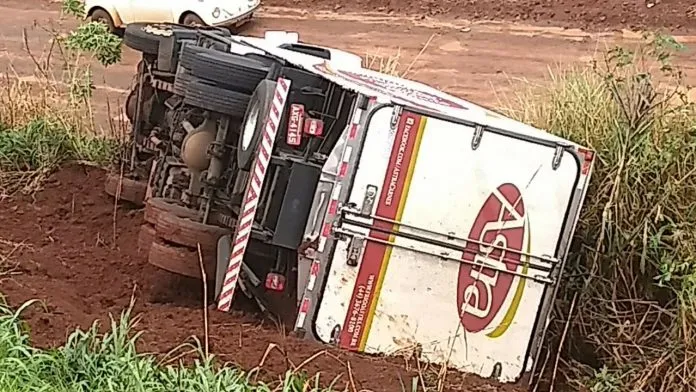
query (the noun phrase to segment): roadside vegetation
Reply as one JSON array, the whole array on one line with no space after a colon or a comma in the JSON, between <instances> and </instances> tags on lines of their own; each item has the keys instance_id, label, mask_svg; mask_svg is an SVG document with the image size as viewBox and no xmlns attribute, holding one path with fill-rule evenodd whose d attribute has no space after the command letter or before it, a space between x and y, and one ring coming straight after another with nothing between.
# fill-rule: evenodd
<instances>
[{"instance_id":1,"label":"roadside vegetation","mask_svg":"<svg viewBox=\"0 0 696 392\"><path fill-rule=\"evenodd\" d=\"M34 75L21 75L11 69L0 81L0 199L21 193L30 194L40 189L43 180L62 163L76 161L91 165L104 166L113 161L125 139L123 131L116 126L103 130L96 128L93 106L93 67L106 67L120 61L122 40L108 32L104 25L97 23L83 23L67 35L47 30L53 38L48 47L35 52L36 48L25 47L35 64ZM18 309L11 309L0 296L0 391L105 392L123 391L162 392L176 391L207 392L276 391L291 392L324 390L327 383L317 377L309 378L302 372L289 371L272 382L264 383L256 380L254 371L246 373L231 365L223 366L196 339L194 344L185 344L174 350L192 353L186 357L188 366L184 366L178 356L142 354L135 349L140 335L136 331L137 318L128 308L118 317L112 319L106 334L96 323L90 330L71 333L63 347L47 351L32 347L28 330L21 320L22 312L31 306L42 306L34 301L26 303ZM64 18L84 16L84 10L80 1L64 0L63 7ZM0 282L8 277L9 261L3 255L0 259Z\"/></svg>"},{"instance_id":2,"label":"roadside vegetation","mask_svg":"<svg viewBox=\"0 0 696 392\"><path fill-rule=\"evenodd\" d=\"M696 388L696 178L696 113L680 70L672 65L673 54L682 48L670 37L651 35L634 48L612 48L588 66L553 72L546 83L529 86L516 96L507 97L502 112L592 148L598 153L592 181L567 265L551 328L548 355L543 361L545 381L594 392L637 391L687 391ZM97 130L93 108L92 66L107 66L119 62L121 41L98 23L84 23L68 35L52 32L53 40L46 54L31 54L37 71L29 77L8 72L0 82L0 198L38 190L43 179L63 162L76 160L100 166L111 162L125 138L120 129ZM248 375L232 367L222 367L198 345L193 347L199 354L193 367L169 362L136 352L137 334L132 333L137 319L127 310L112 322L108 333L100 334L97 327L73 333L63 347L48 351L33 348L20 315L32 302L14 311L0 301L0 390L5 391L294 391L319 390L319 380L290 372L272 386L251 382ZM369 66L391 74L406 75L416 61L401 65L398 56L373 56L367 60ZM64 0L64 15L80 17L85 13L78 0Z\"/></svg>"},{"instance_id":3,"label":"roadside vegetation","mask_svg":"<svg viewBox=\"0 0 696 392\"><path fill-rule=\"evenodd\" d=\"M547 83L529 88L503 105L512 116L593 148L598 153L592 181L569 257L552 327L554 333L552 347L562 343L560 358L556 358L556 349L550 349L546 364L546 373L557 381L568 379L573 387L587 387L593 392L636 391L689 391L696 388L696 109L689 97L682 72L671 63L675 53L684 48L669 36L646 35L644 41L632 48L612 48L589 66L552 73Z\"/></svg>"}]
</instances>

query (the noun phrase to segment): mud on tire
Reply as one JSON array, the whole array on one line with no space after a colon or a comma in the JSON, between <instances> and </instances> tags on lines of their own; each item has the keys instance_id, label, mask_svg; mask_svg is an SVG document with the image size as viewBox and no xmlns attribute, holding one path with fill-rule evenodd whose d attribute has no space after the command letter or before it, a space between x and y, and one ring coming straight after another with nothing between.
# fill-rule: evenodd
<instances>
[{"instance_id":1,"label":"mud on tire","mask_svg":"<svg viewBox=\"0 0 696 392\"><path fill-rule=\"evenodd\" d=\"M147 255L153 242L155 241L156 235L155 229L153 225L146 223L141 226L138 237L138 253Z\"/></svg>"},{"instance_id":2,"label":"mud on tire","mask_svg":"<svg viewBox=\"0 0 696 392\"><path fill-rule=\"evenodd\" d=\"M228 90L199 79L190 82L186 89L184 103L188 105L215 112L235 118L239 118L243 117L248 105L250 97L248 94Z\"/></svg>"},{"instance_id":3,"label":"mud on tire","mask_svg":"<svg viewBox=\"0 0 696 392\"><path fill-rule=\"evenodd\" d=\"M172 214L183 217L192 218L197 216L198 212L177 204L173 201L168 199L155 197L148 200L145 207L144 216L144 221L152 225L156 225L160 215L167 214Z\"/></svg>"},{"instance_id":4,"label":"mud on tire","mask_svg":"<svg viewBox=\"0 0 696 392\"><path fill-rule=\"evenodd\" d=\"M230 229L198 222L189 218L178 216L173 213L164 213L159 215L155 227L157 237L171 243L196 249L199 243L203 252L215 252L219 238L232 232Z\"/></svg>"},{"instance_id":5,"label":"mud on tire","mask_svg":"<svg viewBox=\"0 0 696 392\"><path fill-rule=\"evenodd\" d=\"M155 240L150 247L148 255L148 262L153 265L161 269L177 274L194 278L202 279L199 256L198 251L185 247L180 247L168 244L160 240ZM208 280L213 279L215 271L215 265L216 261L214 255L208 255L203 252L203 264Z\"/></svg>"},{"instance_id":6,"label":"mud on tire","mask_svg":"<svg viewBox=\"0 0 696 392\"><path fill-rule=\"evenodd\" d=\"M122 177L114 173L112 173L107 176L105 183L105 192L113 197L118 197L119 200L124 200L132 203L138 206L142 206L144 203L145 196L147 189L147 183L143 181L139 181L124 177Z\"/></svg>"}]
</instances>

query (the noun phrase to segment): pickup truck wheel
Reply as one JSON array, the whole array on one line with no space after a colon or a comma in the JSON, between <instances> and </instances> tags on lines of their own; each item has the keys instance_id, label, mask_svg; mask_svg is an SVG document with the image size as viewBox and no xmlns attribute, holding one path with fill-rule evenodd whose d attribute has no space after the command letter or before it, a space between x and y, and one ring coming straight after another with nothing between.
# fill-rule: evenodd
<instances>
[{"instance_id":1,"label":"pickup truck wheel","mask_svg":"<svg viewBox=\"0 0 696 392\"><path fill-rule=\"evenodd\" d=\"M137 51L139 51L145 54L156 55L158 54L159 45L162 40L169 39L173 36L173 32L170 26L161 24L133 23L127 25L123 38L125 45Z\"/></svg>"},{"instance_id":2,"label":"pickup truck wheel","mask_svg":"<svg viewBox=\"0 0 696 392\"><path fill-rule=\"evenodd\" d=\"M108 28L111 33L116 34L118 30L115 25L114 21L110 14L105 10L100 8L93 11L90 16L90 21L95 22L99 22L105 24Z\"/></svg>"},{"instance_id":3,"label":"pickup truck wheel","mask_svg":"<svg viewBox=\"0 0 696 392\"><path fill-rule=\"evenodd\" d=\"M185 92L184 103L191 106L229 116L235 118L242 118L248 106L250 95L228 90L198 79L199 80L192 80L188 85Z\"/></svg>"},{"instance_id":4,"label":"pickup truck wheel","mask_svg":"<svg viewBox=\"0 0 696 392\"><path fill-rule=\"evenodd\" d=\"M265 124L265 120L270 108L276 87L276 82L269 80L263 80L256 88L251 97L250 102L246 111L242 125L237 152L237 160L239 168L246 171L250 170L256 154L263 132Z\"/></svg>"},{"instance_id":5,"label":"pickup truck wheel","mask_svg":"<svg viewBox=\"0 0 696 392\"><path fill-rule=\"evenodd\" d=\"M191 66L190 70L193 75L203 79L211 81L220 86L232 90L251 94L259 83L266 78L269 72L270 68L259 61L243 56L211 50L208 50L197 54L192 57Z\"/></svg>"},{"instance_id":6,"label":"pickup truck wheel","mask_svg":"<svg viewBox=\"0 0 696 392\"><path fill-rule=\"evenodd\" d=\"M157 237L171 243L196 249L199 243L202 250L208 252L216 250L218 241L220 237L231 234L231 230L227 228L206 224L171 213L162 213L158 217L155 227Z\"/></svg>"},{"instance_id":7,"label":"pickup truck wheel","mask_svg":"<svg viewBox=\"0 0 696 392\"><path fill-rule=\"evenodd\" d=\"M195 27L200 26L206 26L205 22L197 15L195 13L189 12L187 13L186 13L182 20L182 24L187 26L191 26Z\"/></svg>"}]
</instances>

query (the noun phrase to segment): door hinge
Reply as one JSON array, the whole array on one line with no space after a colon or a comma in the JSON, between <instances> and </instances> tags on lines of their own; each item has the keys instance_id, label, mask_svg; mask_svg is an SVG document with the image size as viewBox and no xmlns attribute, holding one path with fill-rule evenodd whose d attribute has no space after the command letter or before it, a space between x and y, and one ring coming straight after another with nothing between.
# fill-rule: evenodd
<instances>
[{"instance_id":1,"label":"door hinge","mask_svg":"<svg viewBox=\"0 0 696 392\"><path fill-rule=\"evenodd\" d=\"M554 156L552 162L552 169L555 170L559 168L562 159L565 147L561 145L557 145L555 149Z\"/></svg>"},{"instance_id":2,"label":"door hinge","mask_svg":"<svg viewBox=\"0 0 696 392\"><path fill-rule=\"evenodd\" d=\"M403 107L401 106L395 106L393 110L392 117L391 116L390 126L392 130L396 129L398 123L400 118L403 111Z\"/></svg>"},{"instance_id":3,"label":"door hinge","mask_svg":"<svg viewBox=\"0 0 696 392\"><path fill-rule=\"evenodd\" d=\"M484 127L481 125L476 125L474 131L473 138L472 136L471 146L472 150L476 150L479 146L484 132Z\"/></svg>"}]
</instances>

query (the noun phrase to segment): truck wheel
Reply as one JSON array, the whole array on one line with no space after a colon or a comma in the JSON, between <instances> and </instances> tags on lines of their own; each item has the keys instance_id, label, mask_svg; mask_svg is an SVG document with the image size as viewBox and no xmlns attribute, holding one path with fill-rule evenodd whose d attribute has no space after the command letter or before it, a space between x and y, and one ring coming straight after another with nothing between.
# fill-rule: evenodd
<instances>
[{"instance_id":1,"label":"truck wheel","mask_svg":"<svg viewBox=\"0 0 696 392\"><path fill-rule=\"evenodd\" d=\"M192 68L193 59L199 54L203 53L207 50L209 51L212 49L203 48L205 47L198 46L193 43L187 43L182 46L179 62L181 66L189 70Z\"/></svg>"},{"instance_id":2,"label":"truck wheel","mask_svg":"<svg viewBox=\"0 0 696 392\"><path fill-rule=\"evenodd\" d=\"M157 197L153 197L147 201L144 212L144 221L155 226L161 214L172 214L183 217L192 218L198 216L198 212L177 204L173 200Z\"/></svg>"},{"instance_id":3,"label":"truck wheel","mask_svg":"<svg viewBox=\"0 0 696 392\"><path fill-rule=\"evenodd\" d=\"M124 44L129 47L144 54L157 55L160 41L171 38L173 34L171 27L166 25L160 24L134 23L127 25L124 35Z\"/></svg>"},{"instance_id":4,"label":"truck wheel","mask_svg":"<svg viewBox=\"0 0 696 392\"><path fill-rule=\"evenodd\" d=\"M137 248L139 254L148 254L151 246L154 241L156 237L156 233L154 228L151 224L145 223L141 227L139 232L137 246L138 244L138 250Z\"/></svg>"},{"instance_id":5,"label":"truck wheel","mask_svg":"<svg viewBox=\"0 0 696 392\"><path fill-rule=\"evenodd\" d=\"M253 59L243 56L212 50L207 50L193 56L190 69L192 74L200 78L214 82L216 85L236 91L251 94L259 83L267 77L270 69L262 63Z\"/></svg>"},{"instance_id":6,"label":"truck wheel","mask_svg":"<svg viewBox=\"0 0 696 392\"><path fill-rule=\"evenodd\" d=\"M225 89L199 79L195 79L189 83L185 92L184 103L188 105L215 112L235 118L242 118L247 108L249 101L249 95Z\"/></svg>"},{"instance_id":7,"label":"truck wheel","mask_svg":"<svg viewBox=\"0 0 696 392\"><path fill-rule=\"evenodd\" d=\"M216 252L217 244L220 237L231 234L231 230L227 228L201 223L188 218L178 216L172 213L164 213L159 215L155 227L157 237L171 243L196 249L199 243L204 253Z\"/></svg>"},{"instance_id":8,"label":"truck wheel","mask_svg":"<svg viewBox=\"0 0 696 392\"><path fill-rule=\"evenodd\" d=\"M175 80L173 86L173 90L175 94L181 96L185 96L187 88L190 83L194 78L189 71L184 68L181 72L176 73Z\"/></svg>"},{"instance_id":9,"label":"truck wheel","mask_svg":"<svg viewBox=\"0 0 696 392\"><path fill-rule=\"evenodd\" d=\"M202 279L198 251L190 248L176 246L168 244L156 239L151 245L148 256L148 262L153 265L164 270L181 275L199 279ZM203 253L203 263L208 279L214 278L215 270L215 257Z\"/></svg>"},{"instance_id":10,"label":"truck wheel","mask_svg":"<svg viewBox=\"0 0 696 392\"><path fill-rule=\"evenodd\" d=\"M241 132L237 152L237 159L238 165L241 170L250 171L253 162L264 130L266 117L270 109L276 86L276 82L269 80L263 80L256 88L252 95L242 123Z\"/></svg>"},{"instance_id":11,"label":"truck wheel","mask_svg":"<svg viewBox=\"0 0 696 392\"><path fill-rule=\"evenodd\" d=\"M132 203L138 206L143 206L147 185L145 181L138 181L117 175L117 174L112 173L107 176L105 184L105 189L106 193L113 197L118 197L119 200L124 200Z\"/></svg>"}]
</instances>

